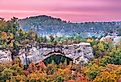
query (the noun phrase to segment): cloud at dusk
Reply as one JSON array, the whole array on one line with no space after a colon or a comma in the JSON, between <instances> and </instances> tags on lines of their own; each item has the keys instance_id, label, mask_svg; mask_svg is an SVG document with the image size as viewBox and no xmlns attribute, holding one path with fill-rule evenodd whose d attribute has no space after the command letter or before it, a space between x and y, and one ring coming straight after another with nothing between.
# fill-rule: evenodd
<instances>
[{"instance_id":1,"label":"cloud at dusk","mask_svg":"<svg viewBox=\"0 0 121 82\"><path fill-rule=\"evenodd\" d=\"M23 18L31 16L40 15L47 15L64 19L65 20L76 22L89 21L120 21L121 19L121 0L0 0L0 17L4 17L5 19L9 19L14 16L19 18Z\"/></svg>"}]
</instances>

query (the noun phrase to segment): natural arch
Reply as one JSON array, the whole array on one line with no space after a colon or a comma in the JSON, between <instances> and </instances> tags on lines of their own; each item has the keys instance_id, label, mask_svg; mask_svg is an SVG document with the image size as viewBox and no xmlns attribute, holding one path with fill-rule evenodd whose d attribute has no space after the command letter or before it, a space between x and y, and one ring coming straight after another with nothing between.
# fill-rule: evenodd
<instances>
[{"instance_id":1,"label":"natural arch","mask_svg":"<svg viewBox=\"0 0 121 82\"><path fill-rule=\"evenodd\" d=\"M53 51L55 52L50 52L44 55L45 56L47 56L55 54L60 54L65 55L63 52L59 51Z\"/></svg>"},{"instance_id":2,"label":"natural arch","mask_svg":"<svg viewBox=\"0 0 121 82\"><path fill-rule=\"evenodd\" d=\"M66 60L67 64L71 63L69 62L74 60L70 59L72 58L66 57L64 54L58 53L59 54L55 53L57 54L54 53L50 55L50 56L43 60L43 61L47 66L47 64L51 64L53 61L55 65L56 63L57 65L61 63L64 63Z\"/></svg>"}]
</instances>

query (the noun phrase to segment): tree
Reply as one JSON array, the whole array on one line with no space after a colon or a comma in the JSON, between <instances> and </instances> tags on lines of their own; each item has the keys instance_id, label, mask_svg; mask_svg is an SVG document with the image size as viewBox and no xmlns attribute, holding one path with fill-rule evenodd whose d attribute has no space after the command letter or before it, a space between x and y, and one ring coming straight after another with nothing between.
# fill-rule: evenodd
<instances>
[{"instance_id":1,"label":"tree","mask_svg":"<svg viewBox=\"0 0 121 82\"><path fill-rule=\"evenodd\" d=\"M119 37L120 36L121 36L121 27L117 29Z\"/></svg>"},{"instance_id":2,"label":"tree","mask_svg":"<svg viewBox=\"0 0 121 82\"><path fill-rule=\"evenodd\" d=\"M91 80L95 79L98 74L100 71L101 68L103 68L95 63L91 64L93 63L89 64L88 66L84 67L83 72L84 70L84 74L86 74L87 78L88 76L90 80Z\"/></svg>"},{"instance_id":3,"label":"tree","mask_svg":"<svg viewBox=\"0 0 121 82\"><path fill-rule=\"evenodd\" d=\"M13 33L15 36L16 34L16 33L19 27L19 25L17 21L18 21L18 18L14 17L12 18L10 19L12 20L7 21L8 32Z\"/></svg>"},{"instance_id":4,"label":"tree","mask_svg":"<svg viewBox=\"0 0 121 82\"><path fill-rule=\"evenodd\" d=\"M1 35L2 40L6 40L8 35L7 34L6 32L2 32Z\"/></svg>"},{"instance_id":5,"label":"tree","mask_svg":"<svg viewBox=\"0 0 121 82\"><path fill-rule=\"evenodd\" d=\"M13 75L14 70L13 72L13 70L9 68L5 68L1 73L3 75L1 75L4 81L9 80Z\"/></svg>"},{"instance_id":6,"label":"tree","mask_svg":"<svg viewBox=\"0 0 121 82\"><path fill-rule=\"evenodd\" d=\"M102 72L99 77L98 75L94 80L93 82L117 82L117 79L116 74L112 74L106 71L107 72Z\"/></svg>"},{"instance_id":7,"label":"tree","mask_svg":"<svg viewBox=\"0 0 121 82\"><path fill-rule=\"evenodd\" d=\"M55 38L54 39L53 35L50 35L49 38L50 38L50 42L53 43Z\"/></svg>"},{"instance_id":8,"label":"tree","mask_svg":"<svg viewBox=\"0 0 121 82\"><path fill-rule=\"evenodd\" d=\"M109 53L109 55L103 57L101 61L101 64L104 65L110 64L121 65L121 50L119 49L120 50L116 50Z\"/></svg>"}]
</instances>

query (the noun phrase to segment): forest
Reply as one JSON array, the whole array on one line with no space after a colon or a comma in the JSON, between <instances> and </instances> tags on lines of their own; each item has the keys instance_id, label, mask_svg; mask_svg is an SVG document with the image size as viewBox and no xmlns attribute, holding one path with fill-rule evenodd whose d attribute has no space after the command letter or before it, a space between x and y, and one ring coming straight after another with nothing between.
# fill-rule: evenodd
<instances>
[{"instance_id":1,"label":"forest","mask_svg":"<svg viewBox=\"0 0 121 82\"><path fill-rule=\"evenodd\" d=\"M48 64L41 61L40 62L36 64L32 63L27 66L27 68L25 68L25 66L21 64L21 60L19 58L13 59L13 61L6 64L0 64L0 82L121 82L121 42L117 45L114 46L112 42L113 41L102 41L98 40L95 38L83 38L78 35L77 35L70 37L54 37L51 35L49 40L47 37L45 37L39 36L34 30L25 31L22 29L20 27L17 21L18 19L14 17L11 20L7 21L3 20L5 19L0 19L0 44L2 47L3 48L10 49L13 54L12 53L13 56L17 55L18 51L21 47L26 47L27 44L31 44L35 42L40 43L50 43L54 45L72 44L74 43L85 42L89 42L91 45L93 49L94 56L95 56L93 60L88 63L84 65L80 65L72 63L71 61L69 62L66 61L66 60L61 63L57 64L57 62L52 60Z\"/></svg>"},{"instance_id":2,"label":"forest","mask_svg":"<svg viewBox=\"0 0 121 82\"><path fill-rule=\"evenodd\" d=\"M114 22L116 21L112 22L114 21L110 22L90 22L74 23L69 21L65 21L59 18L55 18L50 16L43 15L39 15L39 16L28 17L23 19L20 19L18 22L23 29L28 31L28 30L32 29L36 31L38 34L43 35L54 34L61 33L63 35L73 35L77 33L78 33L81 35L79 36L86 37L88 36L88 33L93 33L94 37L95 35L102 36L104 33L104 35L106 34L119 33L117 32L120 28L121 30L121 23L120 21Z\"/></svg>"}]
</instances>

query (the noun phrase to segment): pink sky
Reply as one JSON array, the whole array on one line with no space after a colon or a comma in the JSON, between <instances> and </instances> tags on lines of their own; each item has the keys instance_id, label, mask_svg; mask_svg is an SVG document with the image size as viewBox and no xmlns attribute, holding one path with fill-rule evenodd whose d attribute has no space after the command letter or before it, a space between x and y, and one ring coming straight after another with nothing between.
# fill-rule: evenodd
<instances>
[{"instance_id":1,"label":"pink sky","mask_svg":"<svg viewBox=\"0 0 121 82\"><path fill-rule=\"evenodd\" d=\"M2 17L6 19L9 19L14 16L19 18L23 18L31 16L40 15L47 15L64 19L65 20L76 22L93 21L121 21L121 0L0 0L0 17Z\"/></svg>"}]
</instances>

